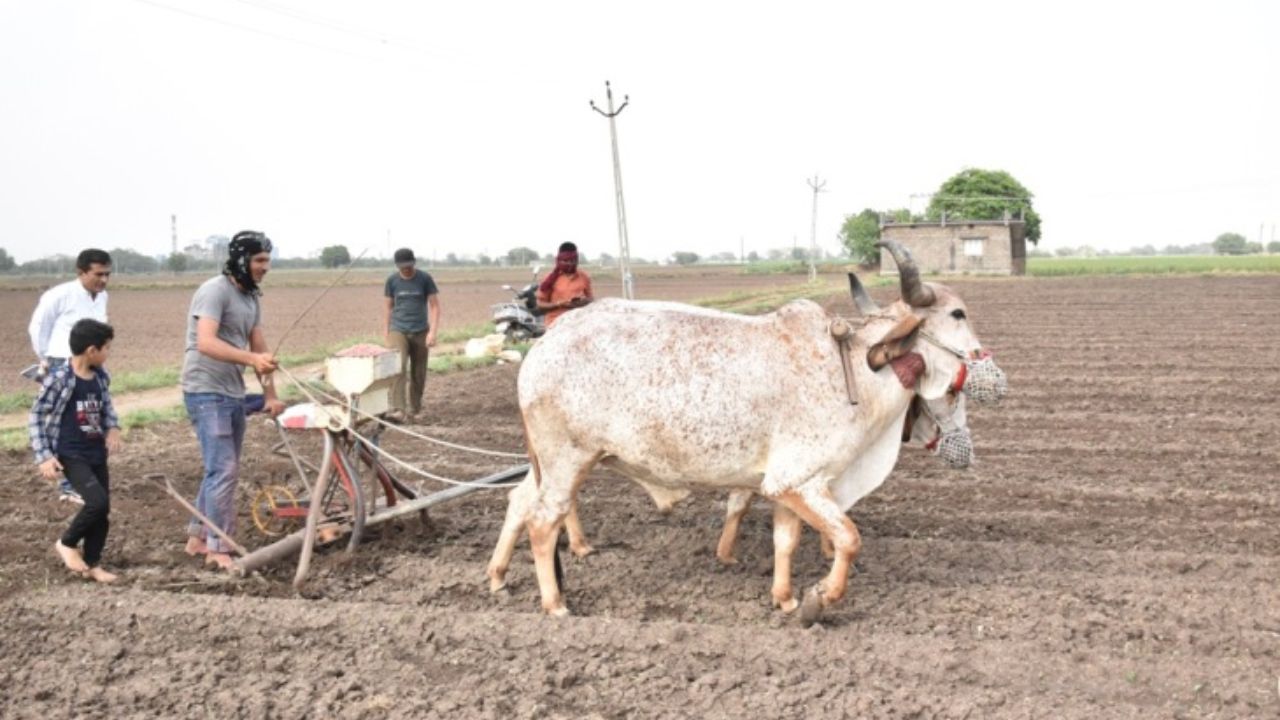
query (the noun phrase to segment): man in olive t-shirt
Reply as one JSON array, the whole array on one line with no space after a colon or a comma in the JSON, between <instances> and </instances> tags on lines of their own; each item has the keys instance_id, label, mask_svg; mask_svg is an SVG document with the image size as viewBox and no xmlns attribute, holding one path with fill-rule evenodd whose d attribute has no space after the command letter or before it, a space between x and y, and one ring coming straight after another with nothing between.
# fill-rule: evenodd
<instances>
[{"instance_id":1,"label":"man in olive t-shirt","mask_svg":"<svg viewBox=\"0 0 1280 720\"><path fill-rule=\"evenodd\" d=\"M436 284L430 275L416 269L413 251L404 247L393 254L398 271L388 277L384 289L385 300L384 331L387 346L400 352L401 374L393 390L392 399L393 408L402 418L406 412L415 415L420 414L430 347L435 345L437 329L440 321L440 307Z\"/></svg>"}]
</instances>

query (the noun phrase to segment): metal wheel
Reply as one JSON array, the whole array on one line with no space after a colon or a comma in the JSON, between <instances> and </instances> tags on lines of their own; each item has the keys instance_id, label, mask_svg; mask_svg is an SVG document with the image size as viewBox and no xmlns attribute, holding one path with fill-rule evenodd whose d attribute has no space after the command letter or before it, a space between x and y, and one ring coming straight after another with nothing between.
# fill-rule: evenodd
<instances>
[{"instance_id":1,"label":"metal wheel","mask_svg":"<svg viewBox=\"0 0 1280 720\"><path fill-rule=\"evenodd\" d=\"M261 488L253 499L251 507L251 517L258 530L268 537L277 537L285 535L298 527L305 518L306 511L296 496L288 487L281 485L269 485Z\"/></svg>"}]
</instances>

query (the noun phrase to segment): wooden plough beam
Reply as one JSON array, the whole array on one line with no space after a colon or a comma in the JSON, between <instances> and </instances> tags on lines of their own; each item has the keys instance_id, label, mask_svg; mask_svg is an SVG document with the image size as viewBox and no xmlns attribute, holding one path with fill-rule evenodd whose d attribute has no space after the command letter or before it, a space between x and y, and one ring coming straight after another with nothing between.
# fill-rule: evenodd
<instances>
[{"instance_id":1,"label":"wooden plough beam","mask_svg":"<svg viewBox=\"0 0 1280 720\"><path fill-rule=\"evenodd\" d=\"M319 526L318 518L309 517L307 526L275 542L236 560L234 565L236 574L246 575L299 552L299 562L293 585L297 588L302 587L309 569L311 550L314 546ZM485 485L495 485L516 479L526 474L531 469L527 463L489 475L464 486L456 486L411 500L398 502L393 506L378 505L367 516L365 527L373 526L401 517L424 511L431 507L483 489ZM322 496L328 473L324 473L315 490L316 497ZM351 531L349 523L335 526L326 526L340 534ZM320 503L316 502L312 507L318 509Z\"/></svg>"}]
</instances>

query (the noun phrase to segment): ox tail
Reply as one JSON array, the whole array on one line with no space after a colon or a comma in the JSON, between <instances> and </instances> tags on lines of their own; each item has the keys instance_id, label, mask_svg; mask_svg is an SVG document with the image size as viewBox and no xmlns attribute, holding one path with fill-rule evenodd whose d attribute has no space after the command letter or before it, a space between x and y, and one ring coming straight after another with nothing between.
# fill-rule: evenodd
<instances>
[{"instance_id":1,"label":"ox tail","mask_svg":"<svg viewBox=\"0 0 1280 720\"><path fill-rule=\"evenodd\" d=\"M561 559L561 552L560 543L557 541L554 551L554 571L557 587L562 596L566 591L565 576Z\"/></svg>"}]
</instances>

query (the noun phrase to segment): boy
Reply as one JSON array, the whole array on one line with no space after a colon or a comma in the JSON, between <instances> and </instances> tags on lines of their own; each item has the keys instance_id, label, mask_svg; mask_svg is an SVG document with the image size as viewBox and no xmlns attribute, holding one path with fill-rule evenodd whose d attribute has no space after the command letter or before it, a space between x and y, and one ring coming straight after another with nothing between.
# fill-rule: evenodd
<instances>
[{"instance_id":1,"label":"boy","mask_svg":"<svg viewBox=\"0 0 1280 720\"><path fill-rule=\"evenodd\" d=\"M43 293L33 314L28 330L37 361L34 379L39 384L51 367L66 363L71 354L68 340L71 327L79 320L88 318L108 322L107 308L108 298L107 288L112 272L112 260L110 254L94 247L80 252L76 260L77 278L53 287ZM60 500L81 504L82 500L65 478L60 482Z\"/></svg>"},{"instance_id":2,"label":"boy","mask_svg":"<svg viewBox=\"0 0 1280 720\"><path fill-rule=\"evenodd\" d=\"M109 482L107 457L121 449L119 423L108 391L109 377L102 366L108 358L114 333L111 325L92 319L81 319L72 326L69 339L70 362L50 369L30 414L28 431L41 475L52 481L62 472L85 502L66 531L53 547L67 569L101 583L113 583L118 577L99 566L109 527ZM78 547L83 540L83 551Z\"/></svg>"}]
</instances>

